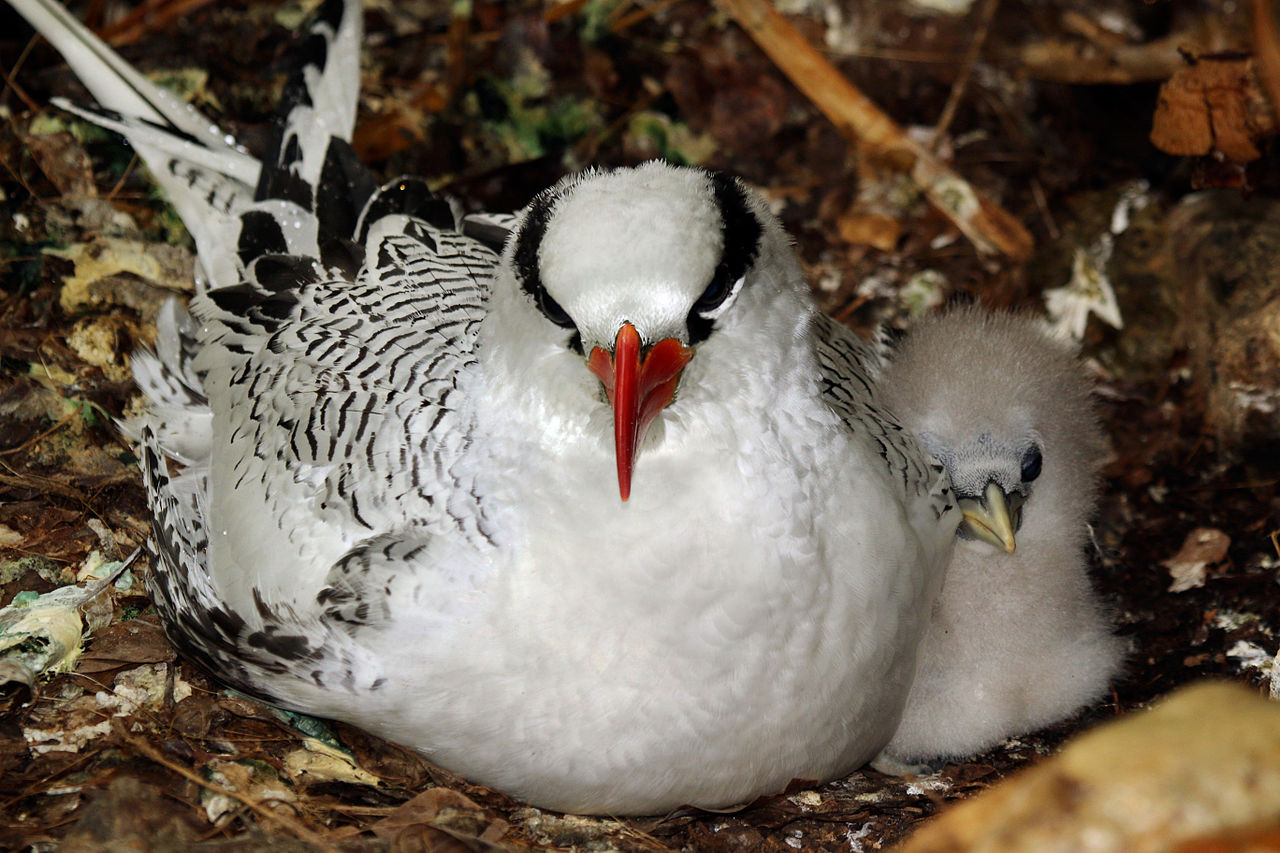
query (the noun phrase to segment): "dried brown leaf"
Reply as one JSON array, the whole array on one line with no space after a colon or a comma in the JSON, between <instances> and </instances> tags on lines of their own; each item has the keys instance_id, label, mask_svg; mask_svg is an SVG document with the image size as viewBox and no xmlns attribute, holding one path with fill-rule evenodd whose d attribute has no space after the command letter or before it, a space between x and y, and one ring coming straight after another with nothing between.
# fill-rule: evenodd
<instances>
[{"instance_id":1,"label":"dried brown leaf","mask_svg":"<svg viewBox=\"0 0 1280 853\"><path fill-rule=\"evenodd\" d=\"M393 850L415 851L469 851L484 850L503 851L517 848L500 843L510 825L500 818L490 816L476 803L461 793L445 788L436 787L417 795L369 828L377 837L391 841Z\"/></svg>"},{"instance_id":2,"label":"dried brown leaf","mask_svg":"<svg viewBox=\"0 0 1280 853\"><path fill-rule=\"evenodd\" d=\"M1188 534L1179 552L1173 557L1161 563L1169 572L1174 581L1169 588L1169 592L1182 592L1190 589L1204 586L1208 570L1224 561L1232 539L1225 533L1214 528L1197 528Z\"/></svg>"},{"instance_id":3,"label":"dried brown leaf","mask_svg":"<svg viewBox=\"0 0 1280 853\"><path fill-rule=\"evenodd\" d=\"M46 135L29 135L24 138L24 142L46 176L63 195L90 196L96 194L91 161L84 149L71 133L63 131Z\"/></svg>"},{"instance_id":4,"label":"dried brown leaf","mask_svg":"<svg viewBox=\"0 0 1280 853\"><path fill-rule=\"evenodd\" d=\"M882 251L892 251L896 246L902 231L902 224L893 218L882 214L848 210L837 221L840 238L853 245L864 245L873 247Z\"/></svg>"},{"instance_id":5,"label":"dried brown leaf","mask_svg":"<svg viewBox=\"0 0 1280 853\"><path fill-rule=\"evenodd\" d=\"M98 673L131 664L170 662L176 659L176 652L169 643L155 616L150 615L124 622L115 623L94 633L89 649L79 660L77 671L84 674Z\"/></svg>"},{"instance_id":6,"label":"dried brown leaf","mask_svg":"<svg viewBox=\"0 0 1280 853\"><path fill-rule=\"evenodd\" d=\"M190 818L190 813L174 807L173 803L158 790L130 776L114 780L107 789L95 794L79 819L58 849L64 853L99 853L104 850L135 850L156 852L185 850L195 840L197 833L196 825Z\"/></svg>"},{"instance_id":7,"label":"dried brown leaf","mask_svg":"<svg viewBox=\"0 0 1280 853\"><path fill-rule=\"evenodd\" d=\"M1276 117L1261 89L1252 59L1233 57L1202 57L1194 64L1177 72L1161 88L1151 133L1151 143L1167 153L1185 156L1201 156L1216 150L1231 160L1242 163L1257 159L1261 154L1256 144L1259 140L1276 132Z\"/></svg>"}]
</instances>

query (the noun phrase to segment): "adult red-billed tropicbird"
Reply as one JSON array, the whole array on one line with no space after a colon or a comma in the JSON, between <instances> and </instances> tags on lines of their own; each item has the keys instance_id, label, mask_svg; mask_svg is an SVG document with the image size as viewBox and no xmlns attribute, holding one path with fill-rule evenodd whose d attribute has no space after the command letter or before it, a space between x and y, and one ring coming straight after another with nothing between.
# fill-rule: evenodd
<instances>
[{"instance_id":1,"label":"adult red-billed tropicbird","mask_svg":"<svg viewBox=\"0 0 1280 853\"><path fill-rule=\"evenodd\" d=\"M350 722L415 748L445 767L545 806L585 812L656 813L684 803L720 807L780 788L793 778L828 779L857 767L884 747L899 720L921 632L959 521L943 471L877 405L869 378L874 350L815 310L785 234L762 202L732 177L660 164L574 175L541 194L517 217L455 220L448 206L413 178L377 186L347 144L354 121L359 33L358 4L328 0L320 10L284 98L279 139L261 163L141 77L49 0L10 0L60 48L109 113L72 108L132 140L196 237L202 281L190 316L172 306L161 317L156 355L139 355L134 371L152 406L137 424L153 517L151 592L175 643L229 683L282 705ZM501 257L486 244L510 231Z\"/></svg>"}]
</instances>

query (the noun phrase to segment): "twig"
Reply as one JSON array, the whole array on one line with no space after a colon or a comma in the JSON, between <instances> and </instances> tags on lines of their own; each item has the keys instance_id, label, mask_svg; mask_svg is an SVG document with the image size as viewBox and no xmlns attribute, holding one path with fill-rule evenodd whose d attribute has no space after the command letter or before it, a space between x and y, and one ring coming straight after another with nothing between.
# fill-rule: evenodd
<instances>
[{"instance_id":1,"label":"twig","mask_svg":"<svg viewBox=\"0 0 1280 853\"><path fill-rule=\"evenodd\" d=\"M0 68L0 75L3 79L6 89L13 91L18 98L24 103L31 112L39 112L39 106L15 81L19 71L36 43L36 39L32 38L27 43L12 67L7 72ZM4 91L0 91L1 97Z\"/></svg>"},{"instance_id":2,"label":"twig","mask_svg":"<svg viewBox=\"0 0 1280 853\"><path fill-rule=\"evenodd\" d=\"M95 758L105 751L107 747L98 747L84 752L78 758L66 765L58 767L55 771L35 780L24 789L13 793L8 799L0 800L0 809L7 810L17 803L29 796L46 793L52 787L51 783L71 774L71 772Z\"/></svg>"},{"instance_id":3,"label":"twig","mask_svg":"<svg viewBox=\"0 0 1280 853\"><path fill-rule=\"evenodd\" d=\"M1034 242L1029 232L1010 214L975 189L913 139L846 78L821 54L766 0L717 0L803 93L845 134L885 160L902 165L930 201L982 252L1001 252L1015 260L1023 260L1030 255Z\"/></svg>"},{"instance_id":4,"label":"twig","mask_svg":"<svg viewBox=\"0 0 1280 853\"><path fill-rule=\"evenodd\" d=\"M86 26L92 28L100 26L105 17L104 12L104 6L105 0L90 0L84 19Z\"/></svg>"},{"instance_id":5,"label":"twig","mask_svg":"<svg viewBox=\"0 0 1280 853\"><path fill-rule=\"evenodd\" d=\"M1208 14L1197 24L1152 41L1138 44L1123 43L1109 50L1097 39L1084 43L1078 40L1053 38L1024 44L1011 52L1011 58L1019 67L1019 71L1033 79L1072 84L1099 84L1128 85L1140 82L1163 81L1186 65L1183 51L1198 55L1239 47L1223 33L1224 27Z\"/></svg>"},{"instance_id":6,"label":"twig","mask_svg":"<svg viewBox=\"0 0 1280 853\"><path fill-rule=\"evenodd\" d=\"M624 14L611 15L609 29L612 34L618 35L638 23L652 16L658 12L683 0L657 0L649 5L638 8ZM618 6L619 10L624 7Z\"/></svg>"},{"instance_id":7,"label":"twig","mask_svg":"<svg viewBox=\"0 0 1280 853\"><path fill-rule=\"evenodd\" d=\"M904 63L953 65L961 61L961 56L944 52L863 46L858 46L845 50L841 50L840 55L847 58L870 59Z\"/></svg>"},{"instance_id":8,"label":"twig","mask_svg":"<svg viewBox=\"0 0 1280 853\"><path fill-rule=\"evenodd\" d=\"M985 0L980 10L977 29L961 64L959 74L952 87L947 100L935 126L927 148L936 154L941 140L950 124L963 97L990 27L995 12L999 4L999 0Z\"/></svg>"},{"instance_id":9,"label":"twig","mask_svg":"<svg viewBox=\"0 0 1280 853\"><path fill-rule=\"evenodd\" d=\"M834 319L841 323L847 323L864 304L869 301L869 297L854 294L854 298L839 309L834 315Z\"/></svg>"},{"instance_id":10,"label":"twig","mask_svg":"<svg viewBox=\"0 0 1280 853\"><path fill-rule=\"evenodd\" d=\"M103 40L115 47L130 45L140 41L148 31L181 17L189 15L206 5L210 4L214 0L149 0L101 31L99 35Z\"/></svg>"},{"instance_id":11,"label":"twig","mask_svg":"<svg viewBox=\"0 0 1280 853\"><path fill-rule=\"evenodd\" d=\"M113 201L124 185L126 181L139 161L139 157L135 150L131 159L121 176L106 197L106 201Z\"/></svg>"},{"instance_id":12,"label":"twig","mask_svg":"<svg viewBox=\"0 0 1280 853\"><path fill-rule=\"evenodd\" d=\"M143 551L142 547L136 547L133 552L122 561L120 565L111 572L108 576L85 588L82 604L96 597L117 581L119 577L137 561Z\"/></svg>"},{"instance_id":13,"label":"twig","mask_svg":"<svg viewBox=\"0 0 1280 853\"><path fill-rule=\"evenodd\" d=\"M1050 239L1055 241L1062 235L1048 206L1046 195L1039 181L1033 178L1030 182L1030 186L1033 198L1041 214L1046 226Z\"/></svg>"},{"instance_id":14,"label":"twig","mask_svg":"<svg viewBox=\"0 0 1280 853\"><path fill-rule=\"evenodd\" d=\"M329 853L341 853L337 847L292 816L275 812L249 797L205 779L195 772L172 761L144 739L136 737L129 733L119 718L112 718L112 727L117 735L146 758L174 772L211 792L225 796L240 802L261 818L278 824L292 833L299 839L310 843Z\"/></svg>"},{"instance_id":15,"label":"twig","mask_svg":"<svg viewBox=\"0 0 1280 853\"><path fill-rule=\"evenodd\" d=\"M200 843L221 835L229 837L231 833L226 830L231 822L241 819L249 809L242 804L238 807L220 816L219 822L214 824L207 830L196 837L195 843ZM180 798L170 792L164 792L174 801L183 802ZM192 805L187 803L183 804Z\"/></svg>"},{"instance_id":16,"label":"twig","mask_svg":"<svg viewBox=\"0 0 1280 853\"><path fill-rule=\"evenodd\" d=\"M857 139L884 156L904 155L912 159L916 156L915 147L898 126L869 99L855 87L780 14L765 0L719 0L720 4L745 30L778 67L842 132Z\"/></svg>"},{"instance_id":17,"label":"twig","mask_svg":"<svg viewBox=\"0 0 1280 853\"><path fill-rule=\"evenodd\" d=\"M13 488L37 489L79 502L87 507L88 499L84 492L52 479L31 474L19 475L6 465L6 469L14 473L11 474L0 473L0 485L7 486Z\"/></svg>"},{"instance_id":18,"label":"twig","mask_svg":"<svg viewBox=\"0 0 1280 853\"><path fill-rule=\"evenodd\" d=\"M557 3L549 6L544 12L542 16L545 23L552 23L568 16L575 14L587 5L588 0L566 0L566 2Z\"/></svg>"},{"instance_id":19,"label":"twig","mask_svg":"<svg viewBox=\"0 0 1280 853\"><path fill-rule=\"evenodd\" d=\"M69 414L49 428L24 442L16 446L0 451L0 457L15 454L38 442L59 430L81 413L78 409L73 409Z\"/></svg>"},{"instance_id":20,"label":"twig","mask_svg":"<svg viewBox=\"0 0 1280 853\"><path fill-rule=\"evenodd\" d=\"M39 194L33 189L22 174L11 165L6 157L0 156L0 164L9 175L16 183L20 184L32 199L37 200L43 200Z\"/></svg>"},{"instance_id":21,"label":"twig","mask_svg":"<svg viewBox=\"0 0 1280 853\"><path fill-rule=\"evenodd\" d=\"M396 811L400 806L364 806L328 801L312 801L311 806L358 816L367 816L384 817Z\"/></svg>"}]
</instances>

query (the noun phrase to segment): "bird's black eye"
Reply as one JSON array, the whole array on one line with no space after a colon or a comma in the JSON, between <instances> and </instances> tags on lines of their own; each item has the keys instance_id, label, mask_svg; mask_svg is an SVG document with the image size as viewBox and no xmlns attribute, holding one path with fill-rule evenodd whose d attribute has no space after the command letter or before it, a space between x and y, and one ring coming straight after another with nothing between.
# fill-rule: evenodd
<instances>
[{"instance_id":1,"label":"bird's black eye","mask_svg":"<svg viewBox=\"0 0 1280 853\"><path fill-rule=\"evenodd\" d=\"M731 285L736 283L729 280L728 276L718 271L708 286L693 305L693 311L703 315L721 306L735 288Z\"/></svg>"},{"instance_id":2,"label":"bird's black eye","mask_svg":"<svg viewBox=\"0 0 1280 853\"><path fill-rule=\"evenodd\" d=\"M1042 454L1039 448L1033 446L1024 455L1021 462L1021 478L1023 483L1029 483L1037 479L1041 473L1043 461Z\"/></svg>"},{"instance_id":3,"label":"bird's black eye","mask_svg":"<svg viewBox=\"0 0 1280 853\"><path fill-rule=\"evenodd\" d=\"M556 325L568 329L576 329L576 324L563 308L549 295L545 288L539 287L536 296L538 307L547 318Z\"/></svg>"}]
</instances>

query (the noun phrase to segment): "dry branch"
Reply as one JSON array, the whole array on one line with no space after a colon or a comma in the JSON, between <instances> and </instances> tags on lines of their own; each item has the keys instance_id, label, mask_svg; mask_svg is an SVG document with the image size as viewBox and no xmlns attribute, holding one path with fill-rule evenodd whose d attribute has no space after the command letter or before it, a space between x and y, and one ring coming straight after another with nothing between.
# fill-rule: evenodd
<instances>
[{"instance_id":1,"label":"dry branch","mask_svg":"<svg viewBox=\"0 0 1280 853\"><path fill-rule=\"evenodd\" d=\"M1185 54L1201 56L1244 47L1218 17L1209 13L1193 25L1158 39L1141 43L1130 43L1098 26L1078 13L1064 13L1063 28L1082 37L1078 39L1056 37L1028 43L1014 50L1008 59L1017 65L1020 72L1036 80L1073 84L1126 85L1164 80L1186 66Z\"/></svg>"},{"instance_id":2,"label":"dry branch","mask_svg":"<svg viewBox=\"0 0 1280 853\"><path fill-rule=\"evenodd\" d=\"M203 6L210 4L214 0L148 0L114 23L103 28L99 35L112 46L119 47L135 44L143 40L152 29L164 26L174 20L188 16Z\"/></svg>"},{"instance_id":3,"label":"dry branch","mask_svg":"<svg viewBox=\"0 0 1280 853\"><path fill-rule=\"evenodd\" d=\"M978 191L904 132L902 128L837 70L826 57L816 50L767 0L718 0L719 4L742 26L778 67L846 136L862 145L874 155L891 162L903 164L927 198L969 238L980 251L1002 253L1017 261L1027 258L1033 247L1032 236L1013 216Z\"/></svg>"},{"instance_id":4,"label":"dry branch","mask_svg":"<svg viewBox=\"0 0 1280 853\"><path fill-rule=\"evenodd\" d=\"M979 11L977 29L966 52L960 67L960 71L953 85L943 109L934 127L927 149L932 153L936 153L940 142L965 95L968 84L993 20L995 12L999 5L999 0L985 0Z\"/></svg>"}]
</instances>

